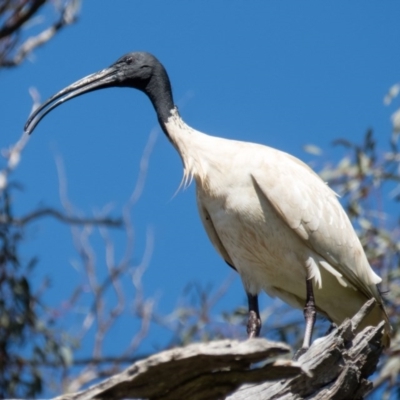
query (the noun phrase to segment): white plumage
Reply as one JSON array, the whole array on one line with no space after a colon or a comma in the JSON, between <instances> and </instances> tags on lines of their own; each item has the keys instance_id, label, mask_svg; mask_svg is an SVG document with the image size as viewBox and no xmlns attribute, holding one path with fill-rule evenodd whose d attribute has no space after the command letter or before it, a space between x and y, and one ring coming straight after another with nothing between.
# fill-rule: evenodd
<instances>
[{"instance_id":1,"label":"white plumage","mask_svg":"<svg viewBox=\"0 0 400 400\"><path fill-rule=\"evenodd\" d=\"M295 308L303 308L306 300L305 280L312 277L314 287L315 301L318 311L337 324L354 315L368 299L375 298L378 305L362 326L375 325L388 318L383 309L382 300L376 285L382 281L371 269L360 242L336 195L309 166L291 155L269 147L253 143L230 140L207 135L186 126L176 110L166 124L169 136L182 158L184 169L184 181L189 183L193 177L196 182L198 209L208 236L221 257L236 268L240 275L246 291L254 295L263 290L272 297L277 296Z\"/></svg>"}]
</instances>

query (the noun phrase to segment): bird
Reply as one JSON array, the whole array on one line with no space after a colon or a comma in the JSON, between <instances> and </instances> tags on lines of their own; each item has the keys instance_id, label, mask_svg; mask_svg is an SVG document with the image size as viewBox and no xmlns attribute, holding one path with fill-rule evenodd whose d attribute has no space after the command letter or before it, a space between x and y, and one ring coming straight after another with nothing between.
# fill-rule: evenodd
<instances>
[{"instance_id":1,"label":"bird","mask_svg":"<svg viewBox=\"0 0 400 400\"><path fill-rule=\"evenodd\" d=\"M272 297L278 297L291 306L303 310L305 321L305 328L302 348L305 352L310 346L317 312L338 326L347 318L352 318L368 299L375 299L375 306L357 330L378 325L383 321L385 326L381 344L390 346L390 324L378 285L382 280L371 268L359 239L335 192L308 165L288 153L260 144L217 137L200 132L185 123L174 103L171 84L166 69L155 56L147 52L131 52L121 57L109 67L84 77L53 95L31 114L25 125L25 133L30 134L45 115L66 101L89 92L111 87L132 88L145 93L154 107L161 128L180 156L183 166L182 185L189 185L194 179L199 214L209 239L223 260L240 275L248 300L247 334L249 338L260 336L261 323L258 296L263 291Z\"/></svg>"}]
</instances>

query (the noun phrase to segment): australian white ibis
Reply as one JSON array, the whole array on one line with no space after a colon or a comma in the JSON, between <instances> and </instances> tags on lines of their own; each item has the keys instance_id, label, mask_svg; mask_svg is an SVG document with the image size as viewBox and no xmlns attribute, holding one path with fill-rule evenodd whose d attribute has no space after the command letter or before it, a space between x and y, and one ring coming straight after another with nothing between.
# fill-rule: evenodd
<instances>
[{"instance_id":1,"label":"australian white ibis","mask_svg":"<svg viewBox=\"0 0 400 400\"><path fill-rule=\"evenodd\" d=\"M169 78L162 64L151 53L135 52L123 56L110 67L81 79L52 96L31 115L25 127L26 132L31 133L40 120L55 107L72 98L95 90L112 87L127 87L140 90L150 98L162 129L181 157L184 169L183 183L187 184L194 178L196 182L199 213L209 238L222 258L239 273L248 297L249 313L247 328L249 337L258 336L261 325L258 306L258 294L263 290L270 296L277 296L295 308L303 308L306 321L303 350L309 347L317 311L338 325L346 318L352 317L368 299L375 298L376 306L359 329L385 321L384 345L389 345L390 326L377 285L382 280L372 270L350 221L333 191L303 162L284 152L262 145L210 136L193 129L184 122L174 104Z\"/></svg>"}]
</instances>

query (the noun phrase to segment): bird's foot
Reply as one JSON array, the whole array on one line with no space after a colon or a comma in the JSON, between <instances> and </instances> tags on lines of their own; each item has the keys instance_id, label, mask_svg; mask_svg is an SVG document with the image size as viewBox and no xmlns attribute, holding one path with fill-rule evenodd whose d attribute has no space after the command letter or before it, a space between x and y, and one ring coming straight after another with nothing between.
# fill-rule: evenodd
<instances>
[{"instance_id":1,"label":"bird's foot","mask_svg":"<svg viewBox=\"0 0 400 400\"><path fill-rule=\"evenodd\" d=\"M301 348L297 351L293 357L293 361L298 361L298 360L302 355L306 353L309 348L301 347L303 348Z\"/></svg>"}]
</instances>

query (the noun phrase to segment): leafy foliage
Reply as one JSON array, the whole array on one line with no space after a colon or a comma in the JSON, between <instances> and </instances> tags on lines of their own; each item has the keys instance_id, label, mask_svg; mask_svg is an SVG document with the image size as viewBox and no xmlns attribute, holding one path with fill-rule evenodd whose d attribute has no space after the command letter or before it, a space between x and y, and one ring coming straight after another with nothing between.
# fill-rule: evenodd
<instances>
[{"instance_id":1,"label":"leafy foliage","mask_svg":"<svg viewBox=\"0 0 400 400\"><path fill-rule=\"evenodd\" d=\"M41 291L34 293L31 284L31 272L36 264L36 259L29 260L26 264L23 263L19 247L24 243L24 228L14 226L11 222L13 214L12 207L11 193L14 186L10 185L7 189L0 192L0 214L2 222L7 219L8 223L0 222L0 398L14 397L31 398L42 392L44 377L43 366L53 366L62 367L67 365L70 357L71 347L68 339L64 333L54 326L55 322L52 316L52 310L47 308L41 300Z\"/></svg>"}]
</instances>

